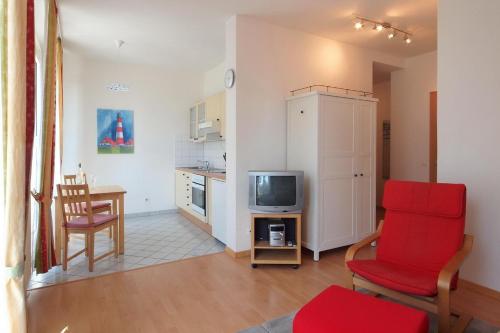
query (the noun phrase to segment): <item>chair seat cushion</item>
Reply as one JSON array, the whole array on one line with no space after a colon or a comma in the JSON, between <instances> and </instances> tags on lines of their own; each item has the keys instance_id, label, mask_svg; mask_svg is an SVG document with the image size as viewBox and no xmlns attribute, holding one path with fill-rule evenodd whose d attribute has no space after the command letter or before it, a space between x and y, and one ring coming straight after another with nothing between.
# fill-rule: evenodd
<instances>
[{"instance_id":1,"label":"chair seat cushion","mask_svg":"<svg viewBox=\"0 0 500 333\"><path fill-rule=\"evenodd\" d=\"M348 267L355 273L375 283L390 289L406 293L423 296L435 296L437 293L437 281L438 275L432 272L421 270L401 265L378 260L353 260L346 263Z\"/></svg>"},{"instance_id":2,"label":"chair seat cushion","mask_svg":"<svg viewBox=\"0 0 500 333\"><path fill-rule=\"evenodd\" d=\"M428 318L425 312L356 292L337 286L331 286L322 292L299 310L293 321L293 333L363 333L367 332L376 333L428 333Z\"/></svg>"},{"instance_id":3,"label":"chair seat cushion","mask_svg":"<svg viewBox=\"0 0 500 333\"><path fill-rule=\"evenodd\" d=\"M94 201L92 202L91 203L92 209L95 210L106 208L110 207L112 205L108 202L102 201ZM82 205L83 210L86 211L86 202L83 202Z\"/></svg>"},{"instance_id":4,"label":"chair seat cushion","mask_svg":"<svg viewBox=\"0 0 500 333\"><path fill-rule=\"evenodd\" d=\"M84 216L73 219L66 224L67 229L68 228L86 228L95 227L106 223L111 221L115 219L117 219L117 215L107 214L95 214L94 213L93 218L94 223L89 225L87 216Z\"/></svg>"}]
</instances>

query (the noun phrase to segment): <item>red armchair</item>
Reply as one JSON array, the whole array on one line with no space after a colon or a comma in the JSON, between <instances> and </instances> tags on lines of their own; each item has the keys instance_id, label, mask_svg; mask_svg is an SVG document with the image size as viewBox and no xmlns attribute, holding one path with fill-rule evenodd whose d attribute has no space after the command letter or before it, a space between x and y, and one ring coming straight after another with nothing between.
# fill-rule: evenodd
<instances>
[{"instance_id":1,"label":"red armchair","mask_svg":"<svg viewBox=\"0 0 500 333\"><path fill-rule=\"evenodd\" d=\"M345 259L346 267L349 273L348 286L353 289L361 287L437 314L439 318L439 333L446 333L450 331L450 291L457 289L458 271L463 261L472 248L473 239L472 235L464 235L466 203L466 187L460 184L444 184L398 181L386 181L383 204L386 210L385 221L381 221L376 232L348 249ZM378 241L376 258L371 260L354 260L357 251L376 240ZM463 331L470 320L470 316L462 315L454 327L454 331Z\"/></svg>"}]
</instances>

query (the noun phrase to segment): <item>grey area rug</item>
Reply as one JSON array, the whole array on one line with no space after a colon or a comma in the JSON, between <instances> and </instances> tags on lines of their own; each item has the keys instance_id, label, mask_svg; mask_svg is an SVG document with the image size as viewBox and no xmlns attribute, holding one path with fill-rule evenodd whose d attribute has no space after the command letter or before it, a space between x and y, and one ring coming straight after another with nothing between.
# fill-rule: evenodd
<instances>
[{"instance_id":1,"label":"grey area rug","mask_svg":"<svg viewBox=\"0 0 500 333\"><path fill-rule=\"evenodd\" d=\"M297 312L296 310L288 315L267 321L260 325L239 332L241 333L293 333L293 320ZM488 323L478 319L473 319L469 324L464 333L500 333L500 327L495 327ZM429 333L437 333L438 320L437 315L428 312L429 320ZM380 296L381 299L391 300L384 296ZM359 291L363 293L363 290Z\"/></svg>"}]
</instances>

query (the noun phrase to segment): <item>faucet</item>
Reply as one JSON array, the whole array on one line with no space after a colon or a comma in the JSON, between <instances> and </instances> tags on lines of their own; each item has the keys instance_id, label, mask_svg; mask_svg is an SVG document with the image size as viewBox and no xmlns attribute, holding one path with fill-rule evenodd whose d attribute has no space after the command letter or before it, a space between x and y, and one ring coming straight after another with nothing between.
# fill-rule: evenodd
<instances>
[{"instance_id":1,"label":"faucet","mask_svg":"<svg viewBox=\"0 0 500 333\"><path fill-rule=\"evenodd\" d=\"M203 165L200 167L198 167L202 170L209 170L209 161L205 160L198 160L199 163Z\"/></svg>"}]
</instances>

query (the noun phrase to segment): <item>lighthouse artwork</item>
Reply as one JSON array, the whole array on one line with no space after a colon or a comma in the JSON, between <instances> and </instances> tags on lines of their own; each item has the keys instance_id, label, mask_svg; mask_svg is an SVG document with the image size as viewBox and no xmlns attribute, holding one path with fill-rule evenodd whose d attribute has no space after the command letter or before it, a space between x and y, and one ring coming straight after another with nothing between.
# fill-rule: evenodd
<instances>
[{"instance_id":1,"label":"lighthouse artwork","mask_svg":"<svg viewBox=\"0 0 500 333\"><path fill-rule=\"evenodd\" d=\"M99 154L129 154L134 152L134 136L133 111L127 110L101 109L97 109L97 148Z\"/></svg>"}]
</instances>

